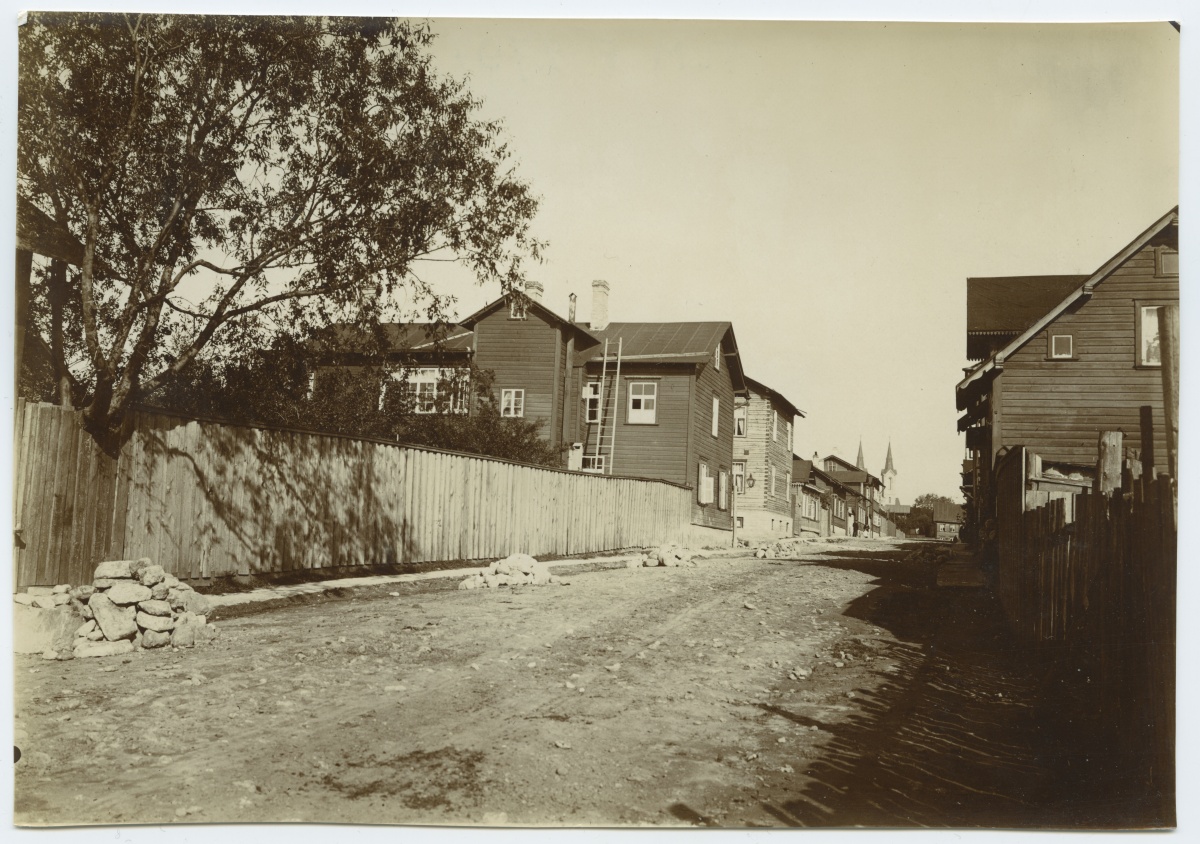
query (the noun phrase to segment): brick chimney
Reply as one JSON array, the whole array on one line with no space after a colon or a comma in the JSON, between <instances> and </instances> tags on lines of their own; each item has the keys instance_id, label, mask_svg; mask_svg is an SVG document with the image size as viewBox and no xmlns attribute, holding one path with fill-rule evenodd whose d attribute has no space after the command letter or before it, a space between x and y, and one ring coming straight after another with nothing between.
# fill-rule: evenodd
<instances>
[{"instance_id":1,"label":"brick chimney","mask_svg":"<svg viewBox=\"0 0 1200 844\"><path fill-rule=\"evenodd\" d=\"M590 328L601 331L607 327L609 320L608 312L609 284L603 280L594 280L592 283L593 295Z\"/></svg>"},{"instance_id":2,"label":"brick chimney","mask_svg":"<svg viewBox=\"0 0 1200 844\"><path fill-rule=\"evenodd\" d=\"M528 280L525 284L525 292L531 300L541 303L544 291L544 287L541 282L533 280Z\"/></svg>"},{"instance_id":3,"label":"brick chimney","mask_svg":"<svg viewBox=\"0 0 1200 844\"><path fill-rule=\"evenodd\" d=\"M575 293L571 293L569 296L569 302L568 321L574 325L576 318L576 305L577 297Z\"/></svg>"}]
</instances>

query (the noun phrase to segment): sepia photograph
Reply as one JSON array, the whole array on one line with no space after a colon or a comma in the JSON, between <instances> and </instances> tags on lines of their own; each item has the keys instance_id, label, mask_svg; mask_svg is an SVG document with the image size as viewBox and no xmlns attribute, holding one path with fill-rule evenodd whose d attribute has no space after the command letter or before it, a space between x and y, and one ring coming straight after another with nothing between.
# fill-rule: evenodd
<instances>
[{"instance_id":1,"label":"sepia photograph","mask_svg":"<svg viewBox=\"0 0 1200 844\"><path fill-rule=\"evenodd\" d=\"M662 6L569 18L558 6L527 13L259 3L213 9L175 5L10 10L11 96L6 101L16 255L11 322L11 632L12 826L63 835L325 839L317 824L492 830L584 829L1141 831L1182 829L1187 797L1177 773L1177 610L1181 388L1180 225L1182 23L1151 5L1120 19L822 19L772 7L737 20Z\"/></svg>"}]
</instances>

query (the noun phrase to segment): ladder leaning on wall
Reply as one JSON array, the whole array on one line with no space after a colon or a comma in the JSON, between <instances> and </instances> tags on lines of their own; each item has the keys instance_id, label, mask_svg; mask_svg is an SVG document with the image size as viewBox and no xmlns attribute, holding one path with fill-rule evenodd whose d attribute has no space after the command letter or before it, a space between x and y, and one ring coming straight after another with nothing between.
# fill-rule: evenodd
<instances>
[{"instance_id":1,"label":"ladder leaning on wall","mask_svg":"<svg viewBox=\"0 0 1200 844\"><path fill-rule=\"evenodd\" d=\"M606 337L604 344L600 385L598 424L594 457L603 457L603 473L611 475L613 459L615 452L616 421L618 412L616 404L619 400L619 392L621 361L623 343L622 338L618 338L614 357L610 352L610 341Z\"/></svg>"}]
</instances>

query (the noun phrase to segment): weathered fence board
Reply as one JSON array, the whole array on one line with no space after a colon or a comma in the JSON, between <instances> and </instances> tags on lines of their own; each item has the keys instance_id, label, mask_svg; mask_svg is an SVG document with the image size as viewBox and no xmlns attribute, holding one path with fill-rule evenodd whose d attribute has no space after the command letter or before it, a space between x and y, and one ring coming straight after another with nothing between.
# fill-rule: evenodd
<instances>
[{"instance_id":1,"label":"weathered fence board","mask_svg":"<svg viewBox=\"0 0 1200 844\"><path fill-rule=\"evenodd\" d=\"M18 540L14 551L16 587L86 582L97 561L149 556L180 577L193 578L346 566L496 558L517 551L540 555L588 553L662 542L686 534L691 524L690 489L670 483L565 472L492 459L312 433L238 427L147 413L133 414L130 436L115 458L104 453L82 428L79 414L53 405L20 403L14 441L14 501Z\"/></svg>"}]
</instances>

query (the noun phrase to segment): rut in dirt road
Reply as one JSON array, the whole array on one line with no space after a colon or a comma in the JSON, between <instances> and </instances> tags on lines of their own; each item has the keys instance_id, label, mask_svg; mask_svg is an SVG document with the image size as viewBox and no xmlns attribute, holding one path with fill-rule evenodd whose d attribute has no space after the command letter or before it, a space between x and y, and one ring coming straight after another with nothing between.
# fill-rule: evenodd
<instances>
[{"instance_id":1,"label":"rut in dirt road","mask_svg":"<svg viewBox=\"0 0 1200 844\"><path fill-rule=\"evenodd\" d=\"M938 589L929 571L906 568L884 558L847 554L843 566L879 575L878 588L847 606L846 615L868 620L910 643L904 656L892 652L904 665L893 681L871 690L858 690L859 710L840 724L817 724L835 735L818 758L806 767L804 785L764 800L761 807L786 826L1070 827L1096 825L1101 818L1073 810L1064 798L1060 748L1056 747L1034 662L1012 644L995 598L984 589ZM803 713L776 709L774 713L804 725L815 723Z\"/></svg>"}]
</instances>

